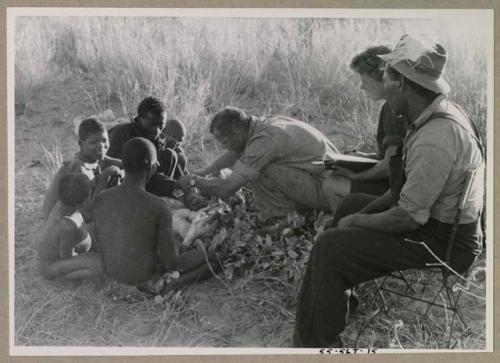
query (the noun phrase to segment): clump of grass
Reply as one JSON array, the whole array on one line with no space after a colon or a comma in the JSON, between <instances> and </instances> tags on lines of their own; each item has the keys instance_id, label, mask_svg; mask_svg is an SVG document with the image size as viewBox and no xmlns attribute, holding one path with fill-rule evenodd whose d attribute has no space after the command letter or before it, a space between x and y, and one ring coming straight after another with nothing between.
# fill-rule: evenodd
<instances>
[{"instance_id":1,"label":"clump of grass","mask_svg":"<svg viewBox=\"0 0 500 363\"><path fill-rule=\"evenodd\" d=\"M353 144L364 140L369 150L374 148L374 133L379 105L369 102L358 88L359 82L348 66L352 57L367 47L376 44L393 45L405 32L437 34L449 53L448 77L453 87L452 97L469 111L473 120L484 130L486 74L485 70L484 39L473 32L465 32L450 21L379 19L268 19L112 18L26 18L18 19L16 57L16 88L19 92L18 99L28 98L32 89L44 80L81 77L89 79L108 91L101 97L93 97L99 111L106 109L111 97L120 103L121 116L128 117L133 114L140 99L152 94L164 99L168 106L169 114L186 122L193 138L197 139L206 133L208 115L229 104L244 108L257 114L284 113L311 123L327 133L337 123L347 132L341 137L353 139Z\"/></svg>"},{"instance_id":2,"label":"clump of grass","mask_svg":"<svg viewBox=\"0 0 500 363\"><path fill-rule=\"evenodd\" d=\"M52 179L53 177L63 164L64 158L60 148L60 145L58 141L53 142L48 149L42 146L44 156L49 172L49 179Z\"/></svg>"}]
</instances>

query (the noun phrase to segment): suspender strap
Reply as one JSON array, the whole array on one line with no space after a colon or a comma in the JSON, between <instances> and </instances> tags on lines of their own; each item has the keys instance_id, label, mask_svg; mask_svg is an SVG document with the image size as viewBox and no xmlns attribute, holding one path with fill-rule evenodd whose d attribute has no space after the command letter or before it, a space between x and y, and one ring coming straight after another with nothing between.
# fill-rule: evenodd
<instances>
[{"instance_id":1,"label":"suspender strap","mask_svg":"<svg viewBox=\"0 0 500 363\"><path fill-rule=\"evenodd\" d=\"M457 107L464 115L469 125L471 126L472 132L464 125L453 115L448 113L442 112L433 113L429 118L422 126L426 124L429 121L436 118L444 118L449 120L453 122L470 135L476 142L480 150L483 161L485 158L485 152L482 140L478 130L475 124L466 116L464 112L461 108Z\"/></svg>"},{"instance_id":2,"label":"suspender strap","mask_svg":"<svg viewBox=\"0 0 500 363\"><path fill-rule=\"evenodd\" d=\"M404 169L404 163L402 159L402 154L406 152L406 142L408 135L407 136L403 148L398 148L398 152L390 158L389 165L389 174L391 190L391 193L393 197L393 202L397 204L403 186L406 180ZM412 131L413 133L417 131L430 121L436 118L444 118L453 122L469 134L476 142L480 150L483 161L485 160L485 153L483 144L480 135L476 126L467 116L464 110L460 106L455 105L458 110L462 113L466 122L470 125L472 132L464 125L462 120L458 119L455 115L445 112L438 112L431 114L429 118L419 125L419 127Z\"/></svg>"}]
</instances>

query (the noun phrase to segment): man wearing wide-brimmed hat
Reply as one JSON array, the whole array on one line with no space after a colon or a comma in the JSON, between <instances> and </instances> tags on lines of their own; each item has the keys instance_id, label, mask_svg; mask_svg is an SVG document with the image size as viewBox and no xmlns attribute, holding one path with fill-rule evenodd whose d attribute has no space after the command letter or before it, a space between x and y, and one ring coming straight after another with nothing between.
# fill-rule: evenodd
<instances>
[{"instance_id":1,"label":"man wearing wide-brimmed hat","mask_svg":"<svg viewBox=\"0 0 500 363\"><path fill-rule=\"evenodd\" d=\"M481 230L478 222L483 203L484 181L484 163L482 146L474 126L462 110L446 98L450 88L443 75L447 58L446 50L438 44L428 44L406 35L400 40L392 53L382 56L387 65L383 76L386 99L396 114L404 116L411 121L402 150L402 183L393 182L391 186L393 190L378 198L356 195L346 198L337 211L337 227L326 231L319 236L311 254L298 298L294 342L295 347L324 347L341 345L340 333L344 330L349 306L350 289L355 285L387 274L393 271L411 268L422 268L433 259L428 251L420 245L405 242L406 238L425 242L437 256L444 259L447 243L452 230L458 204L469 170L475 170L471 190L466 198L457 229L454 248L450 263L452 268L461 273L470 267L481 250Z\"/></svg>"}]
</instances>

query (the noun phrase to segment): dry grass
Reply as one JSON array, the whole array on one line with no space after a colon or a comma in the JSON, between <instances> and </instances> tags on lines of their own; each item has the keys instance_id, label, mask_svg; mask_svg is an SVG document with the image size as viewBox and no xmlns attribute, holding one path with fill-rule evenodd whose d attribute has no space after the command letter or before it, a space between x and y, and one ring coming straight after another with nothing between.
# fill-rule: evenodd
<instances>
[{"instance_id":1,"label":"dry grass","mask_svg":"<svg viewBox=\"0 0 500 363\"><path fill-rule=\"evenodd\" d=\"M37 273L34 237L42 222L38 213L47 182L63 156L67 160L77 149L72 120L111 109L117 117L131 117L139 100L150 93L162 97L168 105L170 114L184 121L190 130L186 145L193 168L201 166L221 151L206 131L209 116L221 106L231 104L258 114L283 113L310 122L331 137L340 149L351 147L363 139L372 148L379 106L369 101L358 89L358 80L347 68L352 55L372 44L394 44L400 35L415 28L437 33L450 54L448 77L455 91L453 97L464 105L475 122L484 128L486 85L484 41L476 32L464 32L458 25L446 22L348 19L332 21L320 20L314 21L277 19L270 21L256 19L203 21L191 19L127 18L23 18L18 21L16 36L16 97L15 296L15 343L20 345L157 346L239 346L290 347L294 318L294 303L297 287L282 277L256 270L232 281L213 279L190 287L167 299L136 301L104 279L75 283L50 283L43 281ZM422 322L404 309L409 303L396 301L396 308L387 316L375 316L357 343L361 346L419 348L436 348L444 345L446 318L434 311L429 322ZM484 347L484 306L469 298L464 298L464 308L472 322L473 334L461 335L457 347L475 349ZM374 307L362 304L359 316L353 317L345 334L347 344L355 345L358 330ZM365 304L373 300L371 287L367 284L359 289Z\"/></svg>"},{"instance_id":2,"label":"dry grass","mask_svg":"<svg viewBox=\"0 0 500 363\"><path fill-rule=\"evenodd\" d=\"M185 18L167 20L146 18L71 18L20 18L17 24L16 41L16 104L28 107L32 96L48 82L57 84L67 78L86 79L92 85L85 89L86 95L92 101L90 113L97 113L109 108L114 109L117 116L131 116L140 100L147 95L153 94L165 99L170 114L184 121L189 126L191 139L200 142L206 134L207 117L222 106L231 104L259 113L285 113L310 122L327 133L337 133L355 144L360 138L372 145L379 106L367 100L358 89L358 80L348 67L352 55L373 44L394 44L402 33L417 30L421 33L437 35L450 54L448 74L454 92L452 96L468 109L474 121L480 125L485 121L486 77L485 68L484 39L475 32L467 32L453 21L418 21L338 19L334 21L319 19L313 22L302 19L276 19L272 21L257 19L228 19L204 20ZM332 123L338 123L340 127L332 128Z\"/></svg>"}]
</instances>

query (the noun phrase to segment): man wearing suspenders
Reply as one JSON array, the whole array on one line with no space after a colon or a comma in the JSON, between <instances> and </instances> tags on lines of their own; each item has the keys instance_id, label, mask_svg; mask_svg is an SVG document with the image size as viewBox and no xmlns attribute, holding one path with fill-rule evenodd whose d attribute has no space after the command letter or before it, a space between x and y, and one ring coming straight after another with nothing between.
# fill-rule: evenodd
<instances>
[{"instance_id":1,"label":"man wearing suspenders","mask_svg":"<svg viewBox=\"0 0 500 363\"><path fill-rule=\"evenodd\" d=\"M438 257L445 259L448 240L452 232L458 206L469 174L473 170L472 185L461 212L450 262L451 267L460 273L466 272L481 251L481 232L479 218L483 205L484 183L484 164L483 149L476 129L462 109L447 99L450 87L443 77L447 56L445 49L438 44L428 45L405 34L391 53L380 57L387 63L383 79L387 102L396 114L405 116L410 122L402 150L402 157L391 160L391 191L380 197L352 194L344 199L336 213L336 228L328 229L319 236L310 256L298 298L294 339L294 345L298 347L329 347L342 345L340 334L344 330L349 309L350 291L354 285L400 270L425 267L426 263L434 262L430 253L421 245L405 242L406 238L425 242Z\"/></svg>"}]
</instances>

